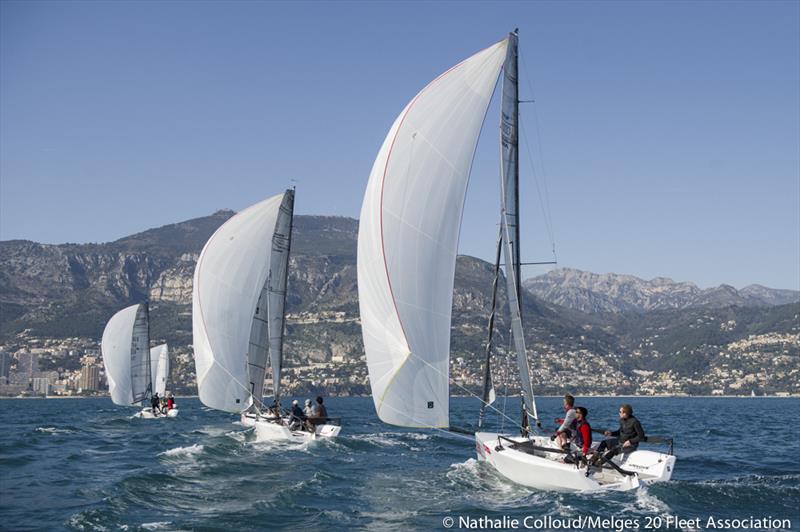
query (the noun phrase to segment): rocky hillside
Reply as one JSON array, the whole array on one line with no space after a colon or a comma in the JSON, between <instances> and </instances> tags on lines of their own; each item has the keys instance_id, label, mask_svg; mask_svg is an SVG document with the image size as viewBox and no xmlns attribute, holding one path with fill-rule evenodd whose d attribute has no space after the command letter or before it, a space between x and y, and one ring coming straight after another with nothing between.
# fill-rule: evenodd
<instances>
[{"instance_id":1,"label":"rocky hillside","mask_svg":"<svg viewBox=\"0 0 800 532\"><path fill-rule=\"evenodd\" d=\"M585 385L599 393L632 393L639 384L626 380L631 371L670 372L702 381L704 364L731 365L720 347L758 335L776 334L789 343L790 371L796 363L799 305L767 306L796 298L796 293L753 286L739 291L727 286L702 291L690 283L675 283L665 278L646 281L630 276L592 274L573 270L560 270L526 282L532 293L522 294L530 362L542 373L536 377L553 394L574 380L576 371L595 380ZM128 305L146 300L151 302L151 333L155 341L165 340L185 352L190 361L192 278L196 260L206 240L233 212L221 210L213 215L146 231L110 243L46 245L25 241L0 241L0 339L14 343L23 330L26 338L99 338L110 315ZM322 362L344 365L349 375L365 373L359 321L356 279L357 220L339 217L295 216L289 283L286 356L288 367L302 368ZM455 381L474 386L481 367L491 298L493 266L474 257L460 256L456 265L451 348ZM496 346L500 357L509 351L507 316L502 311L497 319ZM191 363L185 363L186 389L193 385ZM500 281L500 308L505 308L504 282ZM787 383L797 373L785 372ZM507 377L512 383L516 377L511 370Z\"/></svg>"},{"instance_id":2,"label":"rocky hillside","mask_svg":"<svg viewBox=\"0 0 800 532\"><path fill-rule=\"evenodd\" d=\"M722 308L731 306L748 307L766 307L800 302L800 291L771 289L758 285L751 285L739 290L724 284L714 288L702 289L690 282L676 282L667 278L657 278L647 281L634 276L609 273L599 274L572 269L555 269L543 275L526 280L523 285L534 295L548 302L589 313L606 312L648 311L665 309L710 308Z\"/></svg>"},{"instance_id":3,"label":"rocky hillside","mask_svg":"<svg viewBox=\"0 0 800 532\"><path fill-rule=\"evenodd\" d=\"M146 300L151 301L152 335L176 345L191 344L191 297L193 270L202 247L216 228L233 215L233 211L219 211L210 216L149 230L105 244L84 244L45 245L27 241L0 241L0 336L7 338L27 329L31 335L42 337L100 337L105 324L112 314L125 306ZM349 218L316 216L295 216L287 307L289 315L288 354L299 363L329 360L333 355L360 356L362 352L359 329L356 278L356 248L358 221ZM478 258L458 257L454 297L454 327L464 334L454 335L454 350L471 359L480 352L491 299L492 266ZM576 338L586 336L578 321L561 315L540 301L530 298L525 301L530 331ZM504 329L504 316L499 316L498 329Z\"/></svg>"}]
</instances>

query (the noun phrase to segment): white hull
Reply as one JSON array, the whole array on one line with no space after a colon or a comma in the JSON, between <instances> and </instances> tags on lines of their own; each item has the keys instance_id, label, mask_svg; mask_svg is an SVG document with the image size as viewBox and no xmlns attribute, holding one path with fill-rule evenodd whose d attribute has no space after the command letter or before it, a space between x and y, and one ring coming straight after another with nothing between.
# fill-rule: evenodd
<instances>
[{"instance_id":1,"label":"white hull","mask_svg":"<svg viewBox=\"0 0 800 532\"><path fill-rule=\"evenodd\" d=\"M161 414L157 415L157 416L153 414L152 408L148 407L143 409L134 415L135 418L152 419L173 418L178 417L179 409L175 408L168 410L167 414Z\"/></svg>"},{"instance_id":2,"label":"white hull","mask_svg":"<svg viewBox=\"0 0 800 532\"><path fill-rule=\"evenodd\" d=\"M273 421L259 420L254 422L256 437L256 441L289 441L302 442L311 441L322 438L335 438L341 430L341 426L335 425L317 425L314 433L304 430L290 430L285 423L277 423Z\"/></svg>"},{"instance_id":3,"label":"white hull","mask_svg":"<svg viewBox=\"0 0 800 532\"><path fill-rule=\"evenodd\" d=\"M614 469L591 467L588 476L586 467L561 462L562 454L539 451L525 451L513 449L510 442L505 439L499 440L498 434L479 432L476 436L476 448L478 460L488 462L502 475L516 483L529 487L546 490L569 491L593 491L612 490L625 491L635 489L643 485L670 480L675 462L675 457L671 455L647 450L638 450L625 455L615 457L613 461L624 470L636 473L632 476L622 475ZM538 447L558 448L548 437L535 437L531 440ZM517 437L508 437L515 442L526 442L527 438ZM499 441L502 445L498 451Z\"/></svg>"},{"instance_id":4,"label":"white hull","mask_svg":"<svg viewBox=\"0 0 800 532\"><path fill-rule=\"evenodd\" d=\"M247 428L251 428L255 426L256 421L261 420L267 420L267 421L276 419L275 416L271 416L262 414L257 414L253 412L245 412L240 415L240 421L241 425Z\"/></svg>"}]
</instances>

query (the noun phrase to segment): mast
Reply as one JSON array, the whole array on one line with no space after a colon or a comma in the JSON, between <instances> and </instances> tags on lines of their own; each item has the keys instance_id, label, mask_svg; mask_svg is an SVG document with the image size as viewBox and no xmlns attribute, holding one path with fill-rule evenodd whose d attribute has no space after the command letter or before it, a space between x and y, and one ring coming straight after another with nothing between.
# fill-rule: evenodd
<instances>
[{"instance_id":1,"label":"mast","mask_svg":"<svg viewBox=\"0 0 800 532\"><path fill-rule=\"evenodd\" d=\"M291 243L295 189L293 188L285 193L278 215L275 232L272 239L271 268L268 284L269 312L269 341L270 363L272 371L274 402L279 404L280 396L280 380L282 365L283 346L285 322L285 311Z\"/></svg>"},{"instance_id":2,"label":"mast","mask_svg":"<svg viewBox=\"0 0 800 532\"><path fill-rule=\"evenodd\" d=\"M520 247L519 190L519 148L518 144L519 112L518 83L518 29L509 34L507 53L503 69L504 76L503 81L501 121L502 188L501 192L503 213L501 227L505 244L503 248L506 267L507 289L511 316L512 332L517 355L520 383L522 388L524 408L534 419L538 419L531 383L522 323L522 304ZM527 419L527 415L523 415L523 420Z\"/></svg>"}]
</instances>

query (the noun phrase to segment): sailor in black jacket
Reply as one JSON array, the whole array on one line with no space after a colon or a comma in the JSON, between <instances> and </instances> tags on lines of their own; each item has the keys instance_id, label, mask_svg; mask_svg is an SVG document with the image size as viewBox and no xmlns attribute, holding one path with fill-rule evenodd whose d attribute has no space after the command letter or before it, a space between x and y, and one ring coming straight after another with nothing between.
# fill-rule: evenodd
<instances>
[{"instance_id":1,"label":"sailor in black jacket","mask_svg":"<svg viewBox=\"0 0 800 532\"><path fill-rule=\"evenodd\" d=\"M620 425L618 430L614 431L605 431L606 439L600 443L597 449L597 453L602 453L607 447L611 451L610 456L616 455L620 452L627 453L631 452L637 449L640 442L645 441L646 437L640 422L633 414L633 410L630 404L624 404L619 408Z\"/></svg>"}]
</instances>

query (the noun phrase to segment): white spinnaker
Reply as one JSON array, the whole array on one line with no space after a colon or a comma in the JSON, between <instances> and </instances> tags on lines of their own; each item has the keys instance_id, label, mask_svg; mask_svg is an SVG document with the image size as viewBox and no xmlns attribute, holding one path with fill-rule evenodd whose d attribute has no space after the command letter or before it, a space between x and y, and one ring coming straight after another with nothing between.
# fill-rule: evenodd
<instances>
[{"instance_id":1,"label":"white spinnaker","mask_svg":"<svg viewBox=\"0 0 800 532\"><path fill-rule=\"evenodd\" d=\"M480 131L506 52L507 40L503 40L463 61L434 80L411 101L395 121L380 150L371 171L361 211L358 244L358 284L361 320L373 399L379 419L391 424L416 427L449 427L449 354L452 294L458 239L466 189L473 156Z\"/></svg>"},{"instance_id":2,"label":"white spinnaker","mask_svg":"<svg viewBox=\"0 0 800 532\"><path fill-rule=\"evenodd\" d=\"M242 412L252 404L250 377L248 370L248 354L251 332L259 298L268 276L272 238L279 210L284 194L280 194L247 208L227 221L209 239L199 257L194 276L193 295L193 342L199 397L206 406L230 412ZM266 351L262 357L266 362Z\"/></svg>"},{"instance_id":3,"label":"white spinnaker","mask_svg":"<svg viewBox=\"0 0 800 532\"><path fill-rule=\"evenodd\" d=\"M140 305L136 304L119 311L109 320L104 330L101 343L101 348L106 377L112 401L116 404L127 406L133 405L133 396L131 376L131 350L134 325Z\"/></svg>"},{"instance_id":4,"label":"white spinnaker","mask_svg":"<svg viewBox=\"0 0 800 532\"><path fill-rule=\"evenodd\" d=\"M169 376L170 366L168 354L168 348L167 344L162 344L150 349L151 369L153 388L153 392L159 394L162 398L166 391L166 383Z\"/></svg>"}]
</instances>

